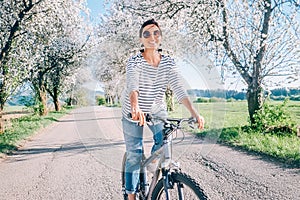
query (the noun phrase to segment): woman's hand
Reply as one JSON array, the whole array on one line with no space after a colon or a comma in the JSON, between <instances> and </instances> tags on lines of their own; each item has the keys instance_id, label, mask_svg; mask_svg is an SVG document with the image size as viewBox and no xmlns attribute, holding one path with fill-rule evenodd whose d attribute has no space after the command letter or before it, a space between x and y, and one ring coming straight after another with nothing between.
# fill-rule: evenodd
<instances>
[{"instance_id":1,"label":"woman's hand","mask_svg":"<svg viewBox=\"0 0 300 200\"><path fill-rule=\"evenodd\" d=\"M201 130L205 128L204 127L205 121L203 116L199 115L195 108L193 106L190 100L186 97L187 98L182 99L182 104L188 109L191 114L192 117L196 118L198 124L198 128Z\"/></svg>"},{"instance_id":2,"label":"woman's hand","mask_svg":"<svg viewBox=\"0 0 300 200\"><path fill-rule=\"evenodd\" d=\"M143 112L139 107L138 102L138 91L132 91L129 96L130 100L131 108L131 115L133 120L138 121L139 121L139 125L142 126L146 123L145 118L145 116Z\"/></svg>"},{"instance_id":3,"label":"woman's hand","mask_svg":"<svg viewBox=\"0 0 300 200\"><path fill-rule=\"evenodd\" d=\"M205 121L203 116L199 115L198 115L194 118L196 118L198 124L198 128L201 130L205 129L204 128Z\"/></svg>"},{"instance_id":4,"label":"woman's hand","mask_svg":"<svg viewBox=\"0 0 300 200\"><path fill-rule=\"evenodd\" d=\"M146 123L145 116L143 112L141 112L143 111L138 108L140 107L132 107L131 110L132 119L136 121L139 121L139 125L142 126Z\"/></svg>"}]
</instances>

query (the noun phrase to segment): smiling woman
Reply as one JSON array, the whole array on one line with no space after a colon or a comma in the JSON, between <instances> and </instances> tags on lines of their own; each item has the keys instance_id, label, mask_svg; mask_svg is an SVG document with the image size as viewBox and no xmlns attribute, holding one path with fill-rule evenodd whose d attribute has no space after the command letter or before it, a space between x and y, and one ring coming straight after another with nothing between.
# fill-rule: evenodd
<instances>
[{"instance_id":1,"label":"smiling woman","mask_svg":"<svg viewBox=\"0 0 300 200\"><path fill-rule=\"evenodd\" d=\"M163 130L164 124L160 122L152 124L146 123L146 114L150 114L160 118L165 118L168 114L166 104L164 97L166 89L169 86L176 96L178 102L182 103L190 113L191 116L197 120L199 130L204 127L204 119L193 106L183 85L181 76L173 58L168 55L163 54L159 49L162 38L162 32L158 22L153 19L149 19L142 24L139 30L139 40L144 49L137 54L130 57L126 66L126 85L124 93L124 99L122 103L122 125L126 149L126 158L124 162L125 177L124 188L128 196L128 200L133 200L137 196L140 179L139 180L140 163L143 156L143 143L144 125L149 127L153 135L153 145L151 150L151 154L157 151L163 143ZM140 122L138 127L134 121ZM158 160L154 160L154 165L157 164Z\"/></svg>"}]
</instances>

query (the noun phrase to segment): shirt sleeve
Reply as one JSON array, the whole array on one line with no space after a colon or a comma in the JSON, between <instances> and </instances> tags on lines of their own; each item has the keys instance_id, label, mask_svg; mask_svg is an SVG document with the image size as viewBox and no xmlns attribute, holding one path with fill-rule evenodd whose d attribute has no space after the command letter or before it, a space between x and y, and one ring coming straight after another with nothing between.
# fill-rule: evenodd
<instances>
[{"instance_id":1,"label":"shirt sleeve","mask_svg":"<svg viewBox=\"0 0 300 200\"><path fill-rule=\"evenodd\" d=\"M177 99L177 101L181 103L181 102L184 98L188 97L188 95L184 87L183 80L183 79L179 72L179 68L176 65L174 59L170 58L170 67L171 67L169 75L169 82L171 90L174 92Z\"/></svg>"},{"instance_id":2,"label":"shirt sleeve","mask_svg":"<svg viewBox=\"0 0 300 200\"><path fill-rule=\"evenodd\" d=\"M137 65L134 57L132 57L128 60L126 68L126 81L127 89L129 93L133 91L139 91L139 74Z\"/></svg>"}]
</instances>

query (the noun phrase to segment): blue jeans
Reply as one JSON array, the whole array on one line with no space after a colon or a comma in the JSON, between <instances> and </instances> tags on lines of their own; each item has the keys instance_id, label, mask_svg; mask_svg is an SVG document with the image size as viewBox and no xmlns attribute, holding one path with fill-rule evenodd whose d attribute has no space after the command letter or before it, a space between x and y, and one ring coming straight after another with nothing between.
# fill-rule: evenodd
<instances>
[{"instance_id":1,"label":"blue jeans","mask_svg":"<svg viewBox=\"0 0 300 200\"><path fill-rule=\"evenodd\" d=\"M143 154L143 131L144 127L138 125L138 123L131 122L124 118L122 120L123 132L126 146L126 150L127 158L125 164L125 187L127 194L131 194L136 193L137 187L139 182L139 178L140 166ZM159 149L163 142L162 129L163 131L163 123L152 125L147 124L153 134L154 143L152 147L151 152L152 153Z\"/></svg>"}]
</instances>

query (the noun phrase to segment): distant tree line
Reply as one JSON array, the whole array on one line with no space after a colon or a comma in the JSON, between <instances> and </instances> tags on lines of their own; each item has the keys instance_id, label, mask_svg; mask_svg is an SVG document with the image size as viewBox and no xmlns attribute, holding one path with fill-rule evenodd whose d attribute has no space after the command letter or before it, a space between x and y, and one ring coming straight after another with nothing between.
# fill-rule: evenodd
<instances>
[{"instance_id":1,"label":"distant tree line","mask_svg":"<svg viewBox=\"0 0 300 200\"><path fill-rule=\"evenodd\" d=\"M246 95L246 91L229 90L219 89L212 90L208 89L203 90L201 89L191 89L193 90L188 90L188 94L192 96L198 97L211 98L233 99L238 100L245 100L247 99ZM283 100L289 96L290 100L300 101L300 87L298 88L279 88L273 89L269 91L264 91L264 95L270 97L270 99L275 100Z\"/></svg>"}]
</instances>

